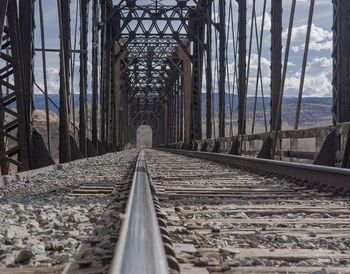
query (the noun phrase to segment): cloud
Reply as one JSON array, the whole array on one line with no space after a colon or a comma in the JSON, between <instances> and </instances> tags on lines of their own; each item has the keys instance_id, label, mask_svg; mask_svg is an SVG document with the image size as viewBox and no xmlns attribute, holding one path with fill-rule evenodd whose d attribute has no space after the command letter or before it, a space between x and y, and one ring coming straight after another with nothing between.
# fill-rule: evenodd
<instances>
[{"instance_id":1,"label":"cloud","mask_svg":"<svg viewBox=\"0 0 350 274\"><path fill-rule=\"evenodd\" d=\"M270 31L271 29L271 17L269 13L267 12L265 12L265 18L264 27L264 31ZM262 15L256 17L257 22L257 26L259 35L260 35L261 26L262 22ZM249 29L250 31L251 23L251 18L247 20L247 30ZM253 24L255 29L255 27L255 21ZM254 29L254 34L255 32L255 30Z\"/></svg>"},{"instance_id":2,"label":"cloud","mask_svg":"<svg viewBox=\"0 0 350 274\"><path fill-rule=\"evenodd\" d=\"M50 94L57 94L59 91L60 82L59 73L59 68L52 67L48 67L46 71L47 79L47 92ZM40 87L43 91L44 87L43 72L41 66L40 68L36 68L35 74L35 78L36 82ZM35 87L35 93L40 94L41 94L41 91Z\"/></svg>"},{"instance_id":3,"label":"cloud","mask_svg":"<svg viewBox=\"0 0 350 274\"><path fill-rule=\"evenodd\" d=\"M313 23L311 29L309 49L317 51L326 50L332 50L333 41L332 43L333 36L332 32L326 30L320 27L316 27ZM301 25L293 28L292 35L292 43L297 44L291 47L292 51L296 53L297 52L304 49L307 29L307 25ZM288 31L287 29L283 31L282 37L287 40Z\"/></svg>"},{"instance_id":4,"label":"cloud","mask_svg":"<svg viewBox=\"0 0 350 274\"><path fill-rule=\"evenodd\" d=\"M306 96L318 97L331 96L332 87L331 83L332 69L332 58L320 57L322 58L316 58L310 62L308 62L305 79L304 86L304 90L303 94ZM285 89L285 94L288 96L297 94L299 89L300 81L300 71L293 74L286 78Z\"/></svg>"}]
</instances>

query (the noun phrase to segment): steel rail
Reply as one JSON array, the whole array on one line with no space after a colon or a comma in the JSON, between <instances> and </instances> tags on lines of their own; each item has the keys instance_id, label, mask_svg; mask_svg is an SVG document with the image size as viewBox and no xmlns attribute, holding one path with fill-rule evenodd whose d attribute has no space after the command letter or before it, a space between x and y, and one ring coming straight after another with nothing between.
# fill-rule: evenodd
<instances>
[{"instance_id":1,"label":"steel rail","mask_svg":"<svg viewBox=\"0 0 350 274\"><path fill-rule=\"evenodd\" d=\"M129 198L127 203L126 214L122 225L118 243L115 250L115 256L112 262L109 273L118 274L143 273L156 274L162 274L169 273L165 251L153 203L144 155L142 150L138 157Z\"/></svg>"},{"instance_id":2,"label":"steel rail","mask_svg":"<svg viewBox=\"0 0 350 274\"><path fill-rule=\"evenodd\" d=\"M247 168L265 172L270 172L275 174L318 183L322 185L326 184L328 186L338 188L342 188L347 191L350 190L350 169L331 167L300 163L286 162L282 161L239 156L219 153L191 151L171 149L157 148L162 151L169 152L185 156L194 157L227 164L241 168Z\"/></svg>"}]
</instances>

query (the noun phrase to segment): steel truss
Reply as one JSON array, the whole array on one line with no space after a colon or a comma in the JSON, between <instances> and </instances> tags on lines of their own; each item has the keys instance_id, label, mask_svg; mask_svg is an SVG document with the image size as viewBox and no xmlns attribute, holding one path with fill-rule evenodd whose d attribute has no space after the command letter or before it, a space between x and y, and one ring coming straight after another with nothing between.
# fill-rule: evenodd
<instances>
[{"instance_id":1,"label":"steel truss","mask_svg":"<svg viewBox=\"0 0 350 274\"><path fill-rule=\"evenodd\" d=\"M227 91L225 87L228 60L227 47L230 33L226 31L226 5L228 1L198 0L189 5L184 1L174 1L174 5L164 5L162 1L156 0L147 5L138 5L136 1L119 1L119 5L114 5L112 0L79 0L80 49L73 49L71 39L70 0L57 0L57 9L60 37L60 49L45 49L45 41L42 39L43 68L46 51L60 52L60 75L59 106L55 105L59 113L59 162L64 162L83 157L87 157L121 149L127 144L136 142L137 127L148 124L153 130L153 144L184 143L183 148L192 148L193 141L202 139L202 92L204 79L206 83L206 139L225 137L225 112ZM53 162L40 135L33 126L34 106L33 102L34 84L38 87L34 75L34 33L35 0L0 0L0 95L0 135L0 164L2 174L8 174L13 166L20 171L43 166ZM334 37L333 60L333 118L334 124L350 121L350 49L348 31L350 27L350 5L348 0L333 0L334 11L333 30ZM281 116L284 77L281 78L282 34L282 1L271 0L271 130L281 131L281 119L276 119L276 115ZM250 58L247 63L247 0L238 0L238 15L237 46L238 68L235 67L235 85L238 97L238 133L242 139L246 132L246 108ZM79 125L75 124L74 111L73 77L74 71L72 52L79 54L80 64L79 87ZM88 109L88 27L92 28L92 93L91 116ZM214 91L219 93L218 119L218 134L214 137L215 121L212 98ZM349 133L344 154L343 166L349 166L350 138ZM217 63L212 70L214 36ZM44 33L41 1L39 1L42 37ZM47 82L44 89L47 116L48 106ZM92 5L92 22L89 26L90 1ZM49 128L49 118L47 118L48 143L50 143ZM248 56L252 52L250 40ZM37 160L44 155L45 161ZM311 30L311 19L308 25ZM76 140L76 129L79 134Z\"/></svg>"},{"instance_id":2,"label":"steel truss","mask_svg":"<svg viewBox=\"0 0 350 274\"><path fill-rule=\"evenodd\" d=\"M204 26L211 23L206 10L210 1L202 1L196 6L186 6L182 7L156 4L144 5L126 5L115 6L105 21L112 30L112 41L116 50L113 57L114 62L123 69L113 72L114 76L126 84L120 90L120 96L126 100L127 110L131 113L126 113L125 105L117 105L119 116L128 118L128 127L132 122L134 127L144 122L152 127L161 142L172 142L182 139L181 114L185 112L185 124L189 126L185 131L185 142L201 138L202 134L201 109L203 58L203 52L206 48L204 41ZM120 132L127 131L127 127L123 128L119 119L115 123ZM191 84L186 86L181 84L185 76L190 78ZM193 69L183 69L188 59ZM117 138L117 145L121 145L121 139Z\"/></svg>"},{"instance_id":3,"label":"steel truss","mask_svg":"<svg viewBox=\"0 0 350 274\"><path fill-rule=\"evenodd\" d=\"M30 168L29 145L29 136L27 119L25 111L25 105L23 65L20 43L19 24L17 13L17 6L16 1L1 1L0 18L0 30L1 36L0 40L1 52L0 58L6 62L4 66L0 68L0 91L1 95L0 104L0 114L1 118L0 127L0 148L1 170L2 174L8 174L10 163L16 165L19 171L27 170ZM4 95L2 88L6 88L8 92Z\"/></svg>"}]
</instances>

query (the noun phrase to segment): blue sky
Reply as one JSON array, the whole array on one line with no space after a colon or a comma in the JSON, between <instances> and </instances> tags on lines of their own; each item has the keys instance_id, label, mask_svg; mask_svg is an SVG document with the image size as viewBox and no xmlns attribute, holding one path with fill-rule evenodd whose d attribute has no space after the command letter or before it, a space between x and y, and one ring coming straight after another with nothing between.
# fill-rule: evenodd
<instances>
[{"instance_id":1,"label":"blue sky","mask_svg":"<svg viewBox=\"0 0 350 274\"><path fill-rule=\"evenodd\" d=\"M332 61L331 57L332 47L332 4L331 0L316 0L311 38L309 55L304 88L304 97L311 96L322 97L331 96L332 90L331 84L332 70ZM303 55L309 6L309 0L297 0L296 14L295 15L291 49L290 53L285 90L285 96L297 96L299 87L300 74ZM59 48L59 37L57 11L57 0L43 0L45 36L46 48ZM269 96L270 74L270 28L271 24L270 19L270 0L267 0L266 19L265 24L262 57L262 72L265 96ZM49 93L58 93L59 85L59 58L57 53L47 53L48 83ZM248 88L248 95L251 96L255 93L255 85L258 59L257 57L256 42L253 38L253 43L250 74ZM285 45L291 4L292 0L284 0L283 5L283 45ZM43 88L43 81L41 53L37 51L35 59L35 77L38 84ZM72 46L74 49L74 31L76 15L76 4L78 0L72 0L71 9L71 22ZM79 89L79 56L75 55L74 86L74 91L78 93ZM229 41L228 56L230 79L232 82L234 69L233 58L232 41ZM36 18L36 27L35 43L37 48L41 47L40 29L38 8L36 8L37 13ZM256 0L256 8L258 29L260 29L263 1L261 0ZM249 37L252 4L253 0L248 0L247 21L247 36ZM91 65L91 55L89 54L89 91L90 93ZM91 52L91 22L89 22L89 53ZM231 0L235 8L234 15L234 20L236 25L237 16L236 1ZM164 0L162 4L174 4L175 0ZM77 41L76 48L79 49L79 25L77 31ZM152 1L146 1L138 0L138 4L150 4ZM227 0L227 10L230 1ZM114 0L115 4L120 1ZM91 9L89 15L91 19ZM215 59L212 64L215 65ZM205 82L203 88L205 91ZM36 4L38 7L38 0Z\"/></svg>"}]
</instances>

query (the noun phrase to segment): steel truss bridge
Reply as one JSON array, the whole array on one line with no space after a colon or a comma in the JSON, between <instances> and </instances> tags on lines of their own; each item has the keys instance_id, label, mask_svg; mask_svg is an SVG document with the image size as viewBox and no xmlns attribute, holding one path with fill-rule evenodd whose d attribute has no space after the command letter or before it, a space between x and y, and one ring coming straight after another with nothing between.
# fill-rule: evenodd
<instances>
[{"instance_id":1,"label":"steel truss bridge","mask_svg":"<svg viewBox=\"0 0 350 274\"><path fill-rule=\"evenodd\" d=\"M49 105L53 103L59 114L59 159L61 163L123 149L129 144L136 143L136 130L141 125L149 125L153 131L153 145L192 150L220 152L242 155L253 155L263 158L299 158L313 160L316 164L349 167L350 137L349 130L350 108L350 0L333 0L333 108L333 124L326 128L298 129L309 43L315 0L310 0L309 18L301 74L299 95L294 130L281 131L281 112L296 1L290 1L291 7L285 53L282 61L282 11L282 0L271 0L271 11L266 11L266 0L263 4L263 14L271 12L271 39L265 42L271 43L271 80L270 101L264 101L264 109L270 107L270 121L265 121L266 133L254 134L255 106L252 132L248 134L246 106L252 40L256 34L259 59L255 103L258 90L262 91L261 62L262 49L264 22L257 26L254 0L250 33L247 24L247 1L204 0L144 1L81 0L77 1L63 0L51 1L56 6L59 38L56 49L47 48L45 42L45 11L42 0L0 0L0 93L0 161L2 174L8 174L12 165L14 171L23 171L38 168L54 163L50 151L50 130ZM232 119L225 109L225 105L232 103L233 94L226 88L229 42L231 38L234 42L235 71L233 80L238 100L238 135L232 136ZM50 98L47 81L46 56L50 52L59 52L59 105ZM35 106L33 98L35 88L45 94L47 135L48 139L44 140L33 124ZM73 84L74 61L79 63L79 120L75 120ZM299 150L297 144L299 138L315 138L316 150L307 152ZM73 3L77 5L79 11L75 27L79 26L79 49L75 47L76 38L72 39L74 31L71 10ZM34 74L36 64L34 60L35 53L42 57L43 85L39 85ZM219 93L218 112L218 124L215 120L213 92ZM225 136L225 120L231 119L231 136ZM202 92L206 92L206 113L202 116ZM91 86L92 99L90 108L88 104L88 86ZM35 48L34 37L40 37L41 48ZM238 27L236 32L231 24L235 14ZM290 143L290 149L283 149L282 144L287 139ZM205 122L206 134L202 136L203 121ZM91 78L87 70L91 60ZM36 25L34 19L39 17L40 24ZM35 35L40 30L41 36Z\"/></svg>"}]
</instances>

